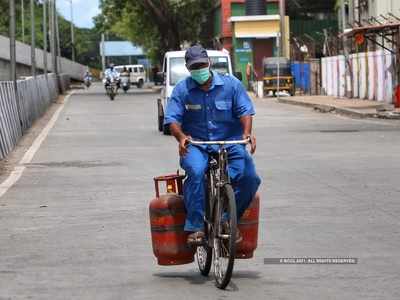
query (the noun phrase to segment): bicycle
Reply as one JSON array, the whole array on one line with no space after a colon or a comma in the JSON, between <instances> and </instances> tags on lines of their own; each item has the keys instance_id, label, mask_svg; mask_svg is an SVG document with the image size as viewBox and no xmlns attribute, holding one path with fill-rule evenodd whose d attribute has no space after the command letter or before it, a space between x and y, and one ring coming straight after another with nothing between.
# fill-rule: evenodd
<instances>
[{"instance_id":1,"label":"bicycle","mask_svg":"<svg viewBox=\"0 0 400 300\"><path fill-rule=\"evenodd\" d=\"M217 288L225 289L231 280L236 253L237 223L237 219L236 202L234 193L227 170L228 164L228 154L225 145L230 145L239 144L246 145L251 141L247 138L246 140L230 141L196 141L190 140L188 144L197 145L218 145L219 149L217 155L211 155L208 165L208 169L205 176L207 181L205 208L204 227L205 238L203 243L197 246L195 257L198 263L199 270L203 276L208 276L213 262L214 268L214 276Z\"/></svg>"}]
</instances>

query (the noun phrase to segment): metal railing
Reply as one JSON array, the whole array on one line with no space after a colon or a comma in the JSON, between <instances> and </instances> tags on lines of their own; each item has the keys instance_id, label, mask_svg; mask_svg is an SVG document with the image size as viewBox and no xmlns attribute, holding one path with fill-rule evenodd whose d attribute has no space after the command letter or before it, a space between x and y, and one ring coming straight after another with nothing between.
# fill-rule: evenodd
<instances>
[{"instance_id":1,"label":"metal railing","mask_svg":"<svg viewBox=\"0 0 400 300\"><path fill-rule=\"evenodd\" d=\"M49 106L59 95L57 77L53 73L46 76L42 75L35 78L31 77L17 81L17 86L18 98L16 95L13 83L10 81L0 81L0 159L5 158L14 148L24 133L31 127L34 122L44 114ZM59 75L61 92L65 91L69 88L70 80L68 75Z\"/></svg>"}]
</instances>

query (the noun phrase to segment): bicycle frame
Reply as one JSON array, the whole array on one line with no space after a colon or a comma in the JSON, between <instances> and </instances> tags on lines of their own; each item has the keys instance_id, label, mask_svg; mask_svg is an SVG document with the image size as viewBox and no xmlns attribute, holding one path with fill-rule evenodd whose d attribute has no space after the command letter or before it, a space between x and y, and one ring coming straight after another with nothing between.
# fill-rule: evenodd
<instances>
[{"instance_id":1,"label":"bicycle frame","mask_svg":"<svg viewBox=\"0 0 400 300\"><path fill-rule=\"evenodd\" d=\"M237 222L235 197L228 173L228 152L224 145L235 144L245 144L249 143L249 139L240 141L219 141L210 142L188 141L195 145L219 145L218 153L218 162L213 155L209 160L207 174L207 184L204 223L205 221L205 238L204 243L197 248L196 252L198 264L202 275L207 276L212 265L214 265L214 274L217 287L223 289L229 284L232 275L236 250L236 244ZM224 220L226 213L229 219Z\"/></svg>"},{"instance_id":2,"label":"bicycle frame","mask_svg":"<svg viewBox=\"0 0 400 300\"><path fill-rule=\"evenodd\" d=\"M247 138L246 140L230 141L190 141L191 144L196 145L219 145L218 154L218 161L213 157L210 158L208 166L207 177L206 205L205 214L205 221L211 230L209 230L210 236L207 242L209 247L213 247L212 243L215 237L224 238L224 237L221 233L221 228L213 228L214 224L220 224L219 214L215 214L217 219L214 219L215 211L219 211L222 204L220 200L221 198L221 188L226 184L231 184L228 172L228 153L224 145L242 144L246 144L251 141Z\"/></svg>"},{"instance_id":3,"label":"bicycle frame","mask_svg":"<svg viewBox=\"0 0 400 300\"><path fill-rule=\"evenodd\" d=\"M218 199L221 199L221 188L225 184L230 183L230 179L228 175L227 167L228 167L227 155L227 151L221 144L218 154L218 159L216 162L215 158L211 158L209 164L208 174L207 175L210 179L207 187L209 192L207 202L208 200L208 213L205 214L205 221L211 229L209 232L213 235L208 242L210 247L212 247L212 242L215 236L219 237L221 235L220 228L213 228L214 224L220 224L219 215L214 212L219 211L221 203ZM217 219L213 219L215 215Z\"/></svg>"}]
</instances>

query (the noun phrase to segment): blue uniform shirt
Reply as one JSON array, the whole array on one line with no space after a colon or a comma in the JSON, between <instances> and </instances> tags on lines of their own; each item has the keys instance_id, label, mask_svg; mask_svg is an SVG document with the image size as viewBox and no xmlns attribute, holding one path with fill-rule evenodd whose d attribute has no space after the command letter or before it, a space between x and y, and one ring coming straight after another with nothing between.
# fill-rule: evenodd
<instances>
[{"instance_id":1,"label":"blue uniform shirt","mask_svg":"<svg viewBox=\"0 0 400 300\"><path fill-rule=\"evenodd\" d=\"M243 129L239 118L246 115L254 115L255 113L253 105L241 82L231 75L222 75L213 71L213 77L210 89L206 92L200 89L197 83L190 77L179 82L174 89L167 105L164 123L166 125L173 123L180 124L184 133L197 140L209 141L218 140L231 140L242 139Z\"/></svg>"}]
</instances>

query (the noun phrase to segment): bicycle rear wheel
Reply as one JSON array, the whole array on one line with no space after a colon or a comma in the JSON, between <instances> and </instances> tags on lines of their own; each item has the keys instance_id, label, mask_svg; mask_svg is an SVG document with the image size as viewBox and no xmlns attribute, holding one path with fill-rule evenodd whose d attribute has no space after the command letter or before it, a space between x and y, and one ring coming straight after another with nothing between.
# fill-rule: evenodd
<instances>
[{"instance_id":1,"label":"bicycle rear wheel","mask_svg":"<svg viewBox=\"0 0 400 300\"><path fill-rule=\"evenodd\" d=\"M214 274L217 287L224 290L231 280L236 252L236 242L237 222L236 203L233 189L230 184L226 184L221 189L220 197L221 196L219 208L215 210L214 222L214 230L218 233L214 237L214 245L213 249L214 255Z\"/></svg>"}]
</instances>

